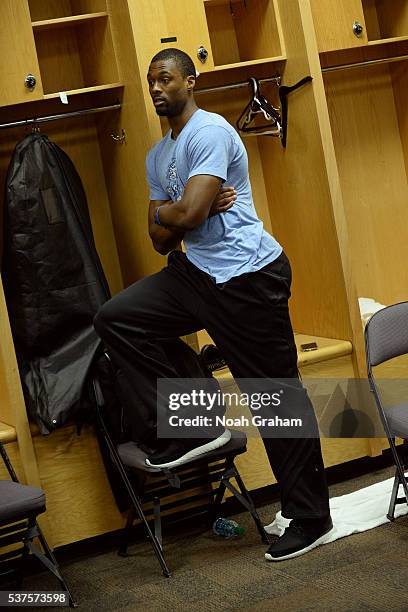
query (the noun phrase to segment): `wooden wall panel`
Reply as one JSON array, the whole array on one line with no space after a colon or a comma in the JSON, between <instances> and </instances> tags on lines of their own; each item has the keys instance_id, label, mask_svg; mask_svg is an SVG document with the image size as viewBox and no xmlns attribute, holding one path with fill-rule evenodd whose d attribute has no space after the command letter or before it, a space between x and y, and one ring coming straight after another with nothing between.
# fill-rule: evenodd
<instances>
[{"instance_id":1,"label":"wooden wall panel","mask_svg":"<svg viewBox=\"0 0 408 612\"><path fill-rule=\"evenodd\" d=\"M77 89L85 86L81 63L81 59L78 47L76 28L63 28L54 30L41 30L35 32L35 38L38 58L43 85L44 94L48 94L57 92Z\"/></svg>"},{"instance_id":2,"label":"wooden wall panel","mask_svg":"<svg viewBox=\"0 0 408 612\"><path fill-rule=\"evenodd\" d=\"M28 7L26 0L4 0L1 4L0 37L0 106L30 101L42 98L43 93L38 62ZM34 90L27 89L24 81L26 76L31 73L38 79Z\"/></svg>"},{"instance_id":3,"label":"wooden wall panel","mask_svg":"<svg viewBox=\"0 0 408 612\"><path fill-rule=\"evenodd\" d=\"M37 21L55 18L59 18L72 15L72 10L70 0L28 0L30 11L32 21Z\"/></svg>"},{"instance_id":4,"label":"wooden wall panel","mask_svg":"<svg viewBox=\"0 0 408 612\"><path fill-rule=\"evenodd\" d=\"M119 81L118 72L113 46L110 24L108 19L100 19L77 28L77 38L85 86L90 86L103 84L116 83Z\"/></svg>"},{"instance_id":5,"label":"wooden wall panel","mask_svg":"<svg viewBox=\"0 0 408 612\"><path fill-rule=\"evenodd\" d=\"M343 0L339 2L335 0L310 0L316 32L318 47L319 51L326 51L337 49L362 46L367 43L367 38L364 14L360 0ZM363 25L364 29L361 37L356 37L352 28L354 21L357 21Z\"/></svg>"},{"instance_id":6,"label":"wooden wall panel","mask_svg":"<svg viewBox=\"0 0 408 612\"><path fill-rule=\"evenodd\" d=\"M392 0L392 3L388 0L376 0L376 5L380 29L382 38L388 38L404 36L408 36L408 3L404 0Z\"/></svg>"},{"instance_id":7,"label":"wooden wall panel","mask_svg":"<svg viewBox=\"0 0 408 612\"><path fill-rule=\"evenodd\" d=\"M280 29L277 24L277 18L275 10L277 2L273 0L258 0L258 2L245 4L239 3L236 8L235 25L238 43L240 50L240 60L245 61L278 56L284 53L280 39ZM252 36L248 36L248 32L251 32Z\"/></svg>"},{"instance_id":8,"label":"wooden wall panel","mask_svg":"<svg viewBox=\"0 0 408 612\"><path fill-rule=\"evenodd\" d=\"M377 0L363 0L362 4L364 12L366 31L367 32L362 35L369 40L377 40L381 38L381 33L379 24L378 20L377 5Z\"/></svg>"},{"instance_id":9,"label":"wooden wall panel","mask_svg":"<svg viewBox=\"0 0 408 612\"><path fill-rule=\"evenodd\" d=\"M58 546L123 528L124 521L115 504L100 455L98 444L92 427L86 426L78 437L75 426L69 426L54 432L49 437L35 436L34 441L42 488L45 490L47 502L47 514L50 524L49 534L54 547Z\"/></svg>"},{"instance_id":10,"label":"wooden wall panel","mask_svg":"<svg viewBox=\"0 0 408 612\"><path fill-rule=\"evenodd\" d=\"M3 285L0 277L0 336L1 340L0 347L0 420L9 425L15 426L16 422L16 410L25 410L24 402L22 400L19 376L11 331L8 319L8 314L4 296Z\"/></svg>"},{"instance_id":11,"label":"wooden wall panel","mask_svg":"<svg viewBox=\"0 0 408 612\"><path fill-rule=\"evenodd\" d=\"M106 0L70 0L72 14L85 14L95 12L101 12L107 10L107 4Z\"/></svg>"},{"instance_id":12,"label":"wooden wall panel","mask_svg":"<svg viewBox=\"0 0 408 612\"><path fill-rule=\"evenodd\" d=\"M99 12L106 11L106 0L28 0L32 21L36 21L68 17L73 15L86 14L94 12Z\"/></svg>"},{"instance_id":13,"label":"wooden wall panel","mask_svg":"<svg viewBox=\"0 0 408 612\"><path fill-rule=\"evenodd\" d=\"M408 80L408 66L406 61L404 62L398 62L389 66L390 73L392 81L394 97L397 115L399 132L401 140L405 163L406 173L408 177L408 115L407 102Z\"/></svg>"},{"instance_id":14,"label":"wooden wall panel","mask_svg":"<svg viewBox=\"0 0 408 612\"><path fill-rule=\"evenodd\" d=\"M229 63L235 63L240 61L240 53L236 33L234 27L234 23L229 4L219 4L212 6L208 6L206 2L206 12L208 28L209 28L212 51L215 65L221 65Z\"/></svg>"},{"instance_id":15,"label":"wooden wall panel","mask_svg":"<svg viewBox=\"0 0 408 612\"><path fill-rule=\"evenodd\" d=\"M394 303L408 298L408 272L405 262L408 258L408 245L407 212L408 192L407 177L389 68L380 66L326 74L324 79L347 219L351 259L355 272L356 284L359 296L371 297L384 304ZM401 109L402 124L407 113Z\"/></svg>"}]
</instances>

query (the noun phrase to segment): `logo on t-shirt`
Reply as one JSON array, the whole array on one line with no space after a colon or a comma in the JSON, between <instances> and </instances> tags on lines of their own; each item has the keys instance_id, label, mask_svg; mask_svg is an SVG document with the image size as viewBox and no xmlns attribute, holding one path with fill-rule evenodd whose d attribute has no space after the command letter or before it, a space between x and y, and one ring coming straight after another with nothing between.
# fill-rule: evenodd
<instances>
[{"instance_id":1,"label":"logo on t-shirt","mask_svg":"<svg viewBox=\"0 0 408 612\"><path fill-rule=\"evenodd\" d=\"M181 199L182 195L182 191L179 185L177 170L176 158L174 157L171 161L168 167L167 172L167 180L168 182L167 187L167 191L173 201L177 201Z\"/></svg>"}]
</instances>

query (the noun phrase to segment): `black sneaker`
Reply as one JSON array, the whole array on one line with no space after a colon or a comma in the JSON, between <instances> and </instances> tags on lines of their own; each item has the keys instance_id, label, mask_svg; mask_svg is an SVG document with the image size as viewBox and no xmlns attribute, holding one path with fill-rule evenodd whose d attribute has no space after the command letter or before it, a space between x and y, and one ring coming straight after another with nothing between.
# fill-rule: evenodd
<instances>
[{"instance_id":1,"label":"black sneaker","mask_svg":"<svg viewBox=\"0 0 408 612\"><path fill-rule=\"evenodd\" d=\"M229 442L231 438L231 430L225 429L223 433L216 438L207 439L176 440L165 449L154 453L148 457L145 461L148 466L162 468L173 468L188 462L201 455L223 446Z\"/></svg>"},{"instance_id":2,"label":"black sneaker","mask_svg":"<svg viewBox=\"0 0 408 612\"><path fill-rule=\"evenodd\" d=\"M271 545L265 554L266 559L272 561L281 561L299 556L308 552L318 546L325 543L328 539L328 535L334 527L330 515L325 521L314 527L306 527L308 520L302 521L297 519L293 519L282 535L275 543Z\"/></svg>"}]
</instances>

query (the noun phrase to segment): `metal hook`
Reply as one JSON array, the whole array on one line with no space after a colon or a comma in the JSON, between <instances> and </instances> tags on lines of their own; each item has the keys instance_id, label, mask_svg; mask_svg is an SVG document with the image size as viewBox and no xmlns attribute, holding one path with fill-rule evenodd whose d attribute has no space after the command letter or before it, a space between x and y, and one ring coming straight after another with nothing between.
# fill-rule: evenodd
<instances>
[{"instance_id":1,"label":"metal hook","mask_svg":"<svg viewBox=\"0 0 408 612\"><path fill-rule=\"evenodd\" d=\"M122 128L120 136L119 134L111 133L110 135L112 139L116 142L120 142L118 143L123 144L126 142L126 136L124 128L123 130Z\"/></svg>"},{"instance_id":2,"label":"metal hook","mask_svg":"<svg viewBox=\"0 0 408 612\"><path fill-rule=\"evenodd\" d=\"M31 123L31 133L40 133L40 127L38 123L37 123L35 119L32 120L26 119L26 124L25 129L27 130Z\"/></svg>"},{"instance_id":3,"label":"metal hook","mask_svg":"<svg viewBox=\"0 0 408 612\"><path fill-rule=\"evenodd\" d=\"M252 94L253 100L259 101L258 100L258 96L260 87L259 84L258 80L254 77L250 77L249 81L251 85L252 89Z\"/></svg>"}]
</instances>

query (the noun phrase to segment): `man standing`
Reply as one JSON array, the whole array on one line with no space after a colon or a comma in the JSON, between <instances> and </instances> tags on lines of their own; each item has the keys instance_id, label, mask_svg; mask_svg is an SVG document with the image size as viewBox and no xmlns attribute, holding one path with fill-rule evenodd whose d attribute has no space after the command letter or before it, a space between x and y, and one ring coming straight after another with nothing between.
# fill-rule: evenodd
<instances>
[{"instance_id":1,"label":"man standing","mask_svg":"<svg viewBox=\"0 0 408 612\"><path fill-rule=\"evenodd\" d=\"M191 58L179 49L165 49L152 58L147 77L151 96L158 115L167 117L171 130L149 153L147 160L147 178L150 186L149 233L155 249L162 254L170 253L167 266L160 272L137 282L104 305L95 318L95 328L109 349L112 360L120 370L133 397L139 400L128 410L133 412L133 438L148 447L155 428L157 378L178 377L163 347L162 340L189 334L205 328L219 348L235 378L292 380L295 391L301 386L298 379L297 354L288 309L291 279L290 264L278 242L264 230L254 207L249 179L247 153L237 133L222 116L198 109L193 96L196 71ZM283 516L293 519L282 537L269 548L265 556L269 560L278 561L300 555L323 543L332 527L319 438L263 438L265 449L280 488ZM211 440L158 440L155 451L148 456L150 466L172 467L229 441L229 431L217 432ZM174 249L184 240L186 254ZM229 189L219 192L224 184L234 185L235 192Z\"/></svg>"}]
</instances>

